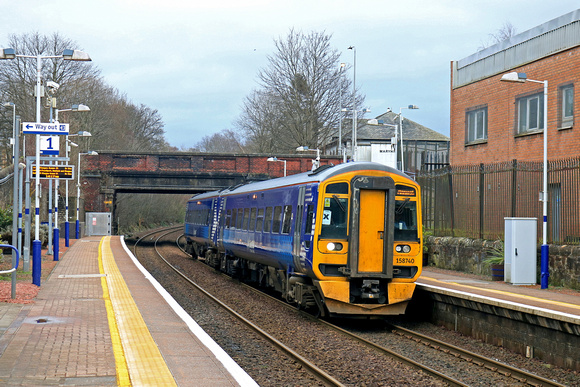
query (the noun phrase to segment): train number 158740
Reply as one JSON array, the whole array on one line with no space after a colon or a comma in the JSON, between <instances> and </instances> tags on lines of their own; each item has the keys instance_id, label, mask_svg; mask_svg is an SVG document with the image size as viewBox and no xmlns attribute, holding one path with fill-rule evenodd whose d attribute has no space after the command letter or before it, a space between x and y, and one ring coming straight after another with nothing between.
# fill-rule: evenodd
<instances>
[{"instance_id":1,"label":"train number 158740","mask_svg":"<svg viewBox=\"0 0 580 387\"><path fill-rule=\"evenodd\" d=\"M396 264L414 264L415 262L415 258L411 257L397 257L395 258Z\"/></svg>"}]
</instances>

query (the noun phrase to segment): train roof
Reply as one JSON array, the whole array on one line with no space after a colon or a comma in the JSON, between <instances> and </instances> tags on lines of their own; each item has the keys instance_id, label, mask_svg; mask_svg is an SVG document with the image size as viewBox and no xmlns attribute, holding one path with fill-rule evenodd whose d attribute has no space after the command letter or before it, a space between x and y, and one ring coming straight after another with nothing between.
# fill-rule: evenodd
<instances>
[{"instance_id":1,"label":"train roof","mask_svg":"<svg viewBox=\"0 0 580 387\"><path fill-rule=\"evenodd\" d=\"M235 194L258 191L287 186L309 183L319 183L336 175L361 170L374 170L383 171L401 176L410 179L408 176L400 171L382 164L373 162L351 162L335 165L324 165L315 170L298 174L256 182L251 182L219 191L213 191L193 196L192 199L200 199L218 196L225 196Z\"/></svg>"}]
</instances>

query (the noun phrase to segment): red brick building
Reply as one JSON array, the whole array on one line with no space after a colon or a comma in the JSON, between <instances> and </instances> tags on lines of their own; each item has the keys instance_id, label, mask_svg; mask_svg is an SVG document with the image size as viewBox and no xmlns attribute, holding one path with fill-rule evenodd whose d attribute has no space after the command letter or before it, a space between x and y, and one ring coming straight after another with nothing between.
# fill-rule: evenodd
<instances>
[{"instance_id":1,"label":"red brick building","mask_svg":"<svg viewBox=\"0 0 580 387\"><path fill-rule=\"evenodd\" d=\"M500 162L513 160L528 161L541 161L543 157L544 108L543 101L543 84L528 81L524 83L511 83L499 81L502 75L511 72L526 73L528 80L548 81L548 122L547 135L549 160L580 156L580 116L580 107L576 107L580 90L580 9L524 32L461 60L451 62L450 135L451 140L450 161L451 165L462 165Z\"/></svg>"}]
</instances>

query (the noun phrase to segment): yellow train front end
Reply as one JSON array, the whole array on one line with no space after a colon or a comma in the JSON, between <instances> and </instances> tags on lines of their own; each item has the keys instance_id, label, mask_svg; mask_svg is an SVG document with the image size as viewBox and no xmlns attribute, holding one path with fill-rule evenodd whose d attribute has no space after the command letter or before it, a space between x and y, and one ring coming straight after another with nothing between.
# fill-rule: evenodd
<instances>
[{"instance_id":1,"label":"yellow train front end","mask_svg":"<svg viewBox=\"0 0 580 387\"><path fill-rule=\"evenodd\" d=\"M318 214L315 226L315 247L313 251L313 270L317 279L314 283L321 295L329 315L348 315L375 316L403 314L414 292L415 282L422 271L422 226L419 185L401 172L369 169L349 172L333 176L322 182L319 187Z\"/></svg>"}]
</instances>

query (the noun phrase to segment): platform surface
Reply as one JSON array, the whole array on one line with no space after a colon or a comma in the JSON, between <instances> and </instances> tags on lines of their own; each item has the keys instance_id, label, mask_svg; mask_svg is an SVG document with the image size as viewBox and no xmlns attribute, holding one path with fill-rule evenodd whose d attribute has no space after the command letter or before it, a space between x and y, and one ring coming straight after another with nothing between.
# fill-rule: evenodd
<instances>
[{"instance_id":1,"label":"platform surface","mask_svg":"<svg viewBox=\"0 0 580 387\"><path fill-rule=\"evenodd\" d=\"M256 385L250 377L197 326L156 283L147 273L142 271L125 248L120 237L86 237L74 242L58 263L48 279L41 284L40 290L33 304L20 304L0 303L0 385L78 385L136 385L223 386Z\"/></svg>"},{"instance_id":2,"label":"platform surface","mask_svg":"<svg viewBox=\"0 0 580 387\"><path fill-rule=\"evenodd\" d=\"M539 314L559 320L580 324L580 292L552 287L548 286L548 289L540 289L540 285L514 285L501 281L494 281L447 270L442 270L430 267L424 267L422 273L417 282L417 286L423 286L428 290L433 290L441 292L455 292L465 298L471 297L478 301L484 298L490 303L498 305L504 304L512 309Z\"/></svg>"}]
</instances>

